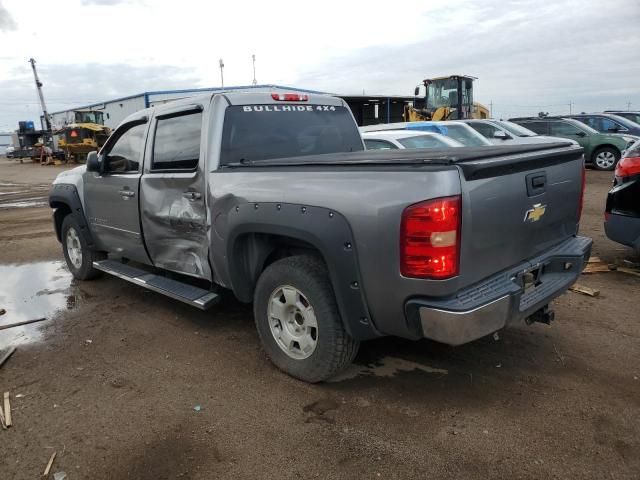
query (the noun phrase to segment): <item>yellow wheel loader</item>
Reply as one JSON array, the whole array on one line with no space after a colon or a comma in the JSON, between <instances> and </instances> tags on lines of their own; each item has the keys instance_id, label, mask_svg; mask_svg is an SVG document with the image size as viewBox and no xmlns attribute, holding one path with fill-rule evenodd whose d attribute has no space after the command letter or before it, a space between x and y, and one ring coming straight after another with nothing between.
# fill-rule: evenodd
<instances>
[{"instance_id":1,"label":"yellow wheel loader","mask_svg":"<svg viewBox=\"0 0 640 480\"><path fill-rule=\"evenodd\" d=\"M85 162L87 153L95 150L99 150L104 144L111 133L111 129L103 125L102 112L87 110L74 111L75 123L68 124L55 132L57 139L57 148L65 153L66 161Z\"/></svg>"},{"instance_id":2,"label":"yellow wheel loader","mask_svg":"<svg viewBox=\"0 0 640 480\"><path fill-rule=\"evenodd\" d=\"M481 119L490 117L489 109L482 104L473 102L473 82L475 77L460 75L449 76L423 80L425 92L424 96L420 96L421 85L416 87L414 105L405 106L404 119L409 122L418 121L438 121L476 118Z\"/></svg>"}]
</instances>

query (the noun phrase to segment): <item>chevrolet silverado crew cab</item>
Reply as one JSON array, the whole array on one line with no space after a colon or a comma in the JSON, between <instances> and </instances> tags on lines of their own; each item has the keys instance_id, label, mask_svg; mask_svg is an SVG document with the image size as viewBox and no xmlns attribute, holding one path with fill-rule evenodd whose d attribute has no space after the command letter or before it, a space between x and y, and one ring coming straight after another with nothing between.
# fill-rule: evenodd
<instances>
[{"instance_id":1,"label":"chevrolet silverado crew cab","mask_svg":"<svg viewBox=\"0 0 640 480\"><path fill-rule=\"evenodd\" d=\"M214 94L179 100L132 114L116 129L99 153L89 153L87 164L60 174L51 188L49 202L68 268L77 279L88 280L103 271L204 310L210 308L227 288L242 302L253 303L256 327L264 349L277 368L309 383L325 380L353 361L361 341L387 335L413 339L428 338L455 346L478 339L519 320L549 322L553 314L547 304L574 283L589 256L592 240L577 235L584 183L583 150L571 141L534 145L367 151L346 102L330 96L239 92Z\"/></svg>"}]
</instances>

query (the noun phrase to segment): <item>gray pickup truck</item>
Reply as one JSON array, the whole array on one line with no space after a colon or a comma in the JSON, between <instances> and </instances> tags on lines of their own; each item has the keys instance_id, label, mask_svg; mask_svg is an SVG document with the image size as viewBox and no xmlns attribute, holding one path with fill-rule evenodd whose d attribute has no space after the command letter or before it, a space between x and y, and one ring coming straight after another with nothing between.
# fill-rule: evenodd
<instances>
[{"instance_id":1,"label":"gray pickup truck","mask_svg":"<svg viewBox=\"0 0 640 480\"><path fill-rule=\"evenodd\" d=\"M82 281L105 272L205 310L213 306L227 288L242 302L253 302L256 326L264 349L276 366L297 378L314 383L328 378L352 362L361 341L387 335L413 339L428 338L456 346L493 333L518 320L548 323L554 315L547 304L575 282L590 254L591 240L577 235L584 184L583 149L571 143L426 150L366 151L351 113L343 100L326 96L273 93L221 93L180 100L137 112L126 119L114 132L100 152L89 154L86 165L59 174L49 195L57 235L71 273Z\"/></svg>"}]
</instances>

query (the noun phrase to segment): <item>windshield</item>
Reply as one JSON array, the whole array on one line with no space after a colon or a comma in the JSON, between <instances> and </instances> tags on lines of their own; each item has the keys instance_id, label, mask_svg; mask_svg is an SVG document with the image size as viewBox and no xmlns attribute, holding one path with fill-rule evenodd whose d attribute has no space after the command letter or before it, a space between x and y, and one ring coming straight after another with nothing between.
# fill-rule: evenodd
<instances>
[{"instance_id":1,"label":"windshield","mask_svg":"<svg viewBox=\"0 0 640 480\"><path fill-rule=\"evenodd\" d=\"M321 105L279 104L277 105L249 105L228 107L225 114L221 150L221 165L243 161L250 161L365 150L357 127L349 111L344 107Z\"/></svg>"},{"instance_id":2,"label":"windshield","mask_svg":"<svg viewBox=\"0 0 640 480\"><path fill-rule=\"evenodd\" d=\"M531 137L539 135L524 127L519 125L512 122L504 121L498 121L494 122L509 132L519 137Z\"/></svg>"},{"instance_id":3,"label":"windshield","mask_svg":"<svg viewBox=\"0 0 640 480\"><path fill-rule=\"evenodd\" d=\"M461 143L466 146L489 146L493 145L480 134L467 125L444 122L427 123L417 122L412 123L408 123L406 128L409 130L422 130L441 134L451 138Z\"/></svg>"},{"instance_id":4,"label":"windshield","mask_svg":"<svg viewBox=\"0 0 640 480\"><path fill-rule=\"evenodd\" d=\"M638 127L638 125L636 125L632 119L626 118L626 116L618 115L620 114L614 114L616 115L612 116L611 121L614 121L619 123L623 125L624 127L633 129Z\"/></svg>"},{"instance_id":5,"label":"windshield","mask_svg":"<svg viewBox=\"0 0 640 480\"><path fill-rule=\"evenodd\" d=\"M458 102L458 80L449 78L451 79L444 79L434 80L427 85L427 108L434 109L441 107L456 107Z\"/></svg>"},{"instance_id":6,"label":"windshield","mask_svg":"<svg viewBox=\"0 0 640 480\"><path fill-rule=\"evenodd\" d=\"M452 144L448 143L443 139L439 138L435 135L421 135L419 136L414 136L402 138L398 139L397 141L406 148L410 149L421 148L447 148L453 146Z\"/></svg>"},{"instance_id":7,"label":"windshield","mask_svg":"<svg viewBox=\"0 0 640 480\"><path fill-rule=\"evenodd\" d=\"M640 124L640 115L639 113L627 112L616 112L615 115L625 118L636 124ZM637 125L632 126L637 127Z\"/></svg>"},{"instance_id":8,"label":"windshield","mask_svg":"<svg viewBox=\"0 0 640 480\"><path fill-rule=\"evenodd\" d=\"M78 112L75 112L75 123L90 123L103 124L103 112L91 111L82 111Z\"/></svg>"}]
</instances>

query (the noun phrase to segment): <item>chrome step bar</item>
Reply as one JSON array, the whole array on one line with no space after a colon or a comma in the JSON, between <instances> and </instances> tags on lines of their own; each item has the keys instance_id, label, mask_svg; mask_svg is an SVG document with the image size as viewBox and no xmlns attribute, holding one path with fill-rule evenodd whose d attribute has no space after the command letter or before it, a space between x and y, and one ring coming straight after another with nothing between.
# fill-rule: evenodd
<instances>
[{"instance_id":1,"label":"chrome step bar","mask_svg":"<svg viewBox=\"0 0 640 480\"><path fill-rule=\"evenodd\" d=\"M149 272L115 260L108 259L93 262L93 267L101 271L120 278L140 286L183 302L202 310L207 310L221 299L218 294L192 285L158 275Z\"/></svg>"}]
</instances>

